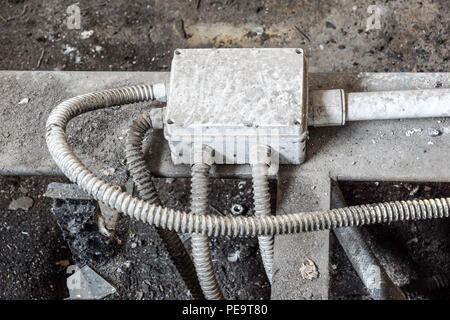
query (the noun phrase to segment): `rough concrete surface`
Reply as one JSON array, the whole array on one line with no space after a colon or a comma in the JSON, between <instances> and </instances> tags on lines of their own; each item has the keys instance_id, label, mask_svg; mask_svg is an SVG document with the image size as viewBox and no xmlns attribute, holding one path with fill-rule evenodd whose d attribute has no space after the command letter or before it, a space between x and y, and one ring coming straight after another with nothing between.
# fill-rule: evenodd
<instances>
[{"instance_id":1,"label":"rough concrete surface","mask_svg":"<svg viewBox=\"0 0 450 320\"><path fill-rule=\"evenodd\" d=\"M274 257L274 273L271 296L272 299L308 299L321 300L328 299L329 275L329 231L322 231L318 232L304 233L292 235L275 236ZM317 211L330 208L330 190L329 177L325 174L305 172L299 166L296 172L281 173L278 182L277 214L283 214L297 212ZM318 278L309 279L302 277L300 270L301 264L306 264L310 260L317 268Z\"/></svg>"},{"instance_id":2,"label":"rough concrete surface","mask_svg":"<svg viewBox=\"0 0 450 320\"><path fill-rule=\"evenodd\" d=\"M59 0L43 1L8 0L0 10L2 28L0 38L3 45L0 49L0 69L43 70L145 70L160 71L169 69L172 53L175 48L201 47L304 47L310 59L310 70L315 72L362 71L448 71L449 6L447 0L431 1L352 1L344 0L322 1L318 0L300 1L287 0L241 1L227 0L157 1L78 1L81 15L80 29L69 29L67 23L67 8L71 3ZM366 30L368 19L374 15L368 12L369 5L378 5L379 29ZM90 37L83 36L90 30L94 31Z\"/></svg>"},{"instance_id":3,"label":"rough concrete surface","mask_svg":"<svg viewBox=\"0 0 450 320\"><path fill-rule=\"evenodd\" d=\"M355 122L342 127L311 128L307 145L307 162L302 165L304 169L314 171L321 170L328 171L333 176L348 179L412 179L411 168L421 168L414 175L415 180L446 179L450 163L442 163L440 154L450 152L450 127L446 119L433 119ZM0 129L0 144L5 152L0 154L0 174L56 174L60 172L47 151L44 134L47 117L53 107L67 98L89 91L146 82L158 82L168 78L168 73L122 72L14 72L0 71L0 110L4 124ZM81 160L106 180L112 183L124 184L127 178L124 155L126 130L132 120L151 106L158 107L160 103L151 103L97 110L77 117L68 124L68 140ZM435 88L437 86L450 87L450 73L310 73L309 80L311 89L326 88L342 88L348 91L373 91ZM157 129L146 147L152 146L149 158L154 174L173 177L186 177L190 175L188 165L173 165L168 147L161 133ZM240 176L249 175L249 166L217 166L212 171L213 175ZM439 130L440 136L431 136L427 133L431 129ZM30 101L26 104L17 104L26 95ZM392 148L393 141L396 146Z\"/></svg>"}]
</instances>

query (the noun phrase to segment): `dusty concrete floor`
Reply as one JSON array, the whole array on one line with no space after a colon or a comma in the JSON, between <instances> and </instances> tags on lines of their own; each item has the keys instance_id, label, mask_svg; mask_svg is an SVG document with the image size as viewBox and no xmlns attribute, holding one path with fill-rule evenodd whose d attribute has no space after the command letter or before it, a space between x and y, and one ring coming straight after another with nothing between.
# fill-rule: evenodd
<instances>
[{"instance_id":1,"label":"dusty concrete floor","mask_svg":"<svg viewBox=\"0 0 450 320\"><path fill-rule=\"evenodd\" d=\"M310 72L343 71L349 72L364 71L449 71L449 63L450 7L447 0L433 1L371 1L380 8L380 29L366 31L366 24L371 15L367 10L369 4L365 1L235 1L231 0L211 1L202 0L182 1L78 1L81 12L81 29L67 28L67 8L71 3L54 0L46 1L6 0L0 9L0 70L140 70L169 71L173 49L181 47L271 47L282 46L303 47L308 55ZM12 180L2 177L0 201L1 223L0 260L0 282L9 288L1 291L1 298L62 298L66 293L63 281L65 275L64 267L57 263L71 258L49 209L50 201L40 198L46 182L38 183L38 179ZM142 288L137 283L129 283L132 290L119 297L136 298L136 292L146 291L143 298L185 298L179 287L162 293L158 287ZM34 199L34 205L28 212L8 210L9 202L23 195L23 188L28 188L29 195ZM358 287L350 294L339 286L335 294L339 298L360 297L365 295ZM267 291L254 289L250 296L245 293L236 293L235 298L250 298L267 297ZM26 257L19 263L9 259L11 250ZM217 201L216 208L220 211L227 210L229 202ZM83 34L92 29L92 35L83 40ZM367 195L374 191L367 188L360 192ZM386 194L390 189L378 189L379 194ZM164 272L156 267L152 272ZM266 284L256 281L260 287ZM350 188L346 195L353 194ZM340 256L338 261L346 261Z\"/></svg>"},{"instance_id":2,"label":"dusty concrete floor","mask_svg":"<svg viewBox=\"0 0 450 320\"><path fill-rule=\"evenodd\" d=\"M302 46L306 51L311 72L325 71L449 71L449 53L448 49L450 10L447 0L428 1L348 1L344 0L324 1L317 0L301 1L286 0L246 1L225 0L157 1L78 1L81 15L80 29L68 29L66 11L71 2L57 0L43 1L7 0L0 9L1 69L78 70L169 70L173 49L189 47L293 47ZM380 28L366 31L367 22L373 15L379 16ZM373 14L368 12L368 5L376 4L379 9ZM89 38L83 40L82 31L94 31Z\"/></svg>"}]
</instances>

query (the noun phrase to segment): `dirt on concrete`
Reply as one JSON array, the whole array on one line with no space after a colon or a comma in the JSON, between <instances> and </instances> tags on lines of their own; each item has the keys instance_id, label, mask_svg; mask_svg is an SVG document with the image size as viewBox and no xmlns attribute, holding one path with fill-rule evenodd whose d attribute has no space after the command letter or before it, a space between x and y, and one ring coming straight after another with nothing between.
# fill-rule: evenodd
<instances>
[{"instance_id":1,"label":"dirt on concrete","mask_svg":"<svg viewBox=\"0 0 450 320\"><path fill-rule=\"evenodd\" d=\"M56 220L50 211L51 199L43 197L47 184L56 178L30 177L0 177L0 233L1 237L0 244L0 299L58 299L68 296L66 284L66 268L71 262L71 253L62 236L62 232L56 223ZM7 209L12 201L23 196L33 199L34 203L32 207L26 211L22 209L12 210ZM58 181L64 180L59 177Z\"/></svg>"},{"instance_id":2,"label":"dirt on concrete","mask_svg":"<svg viewBox=\"0 0 450 320\"><path fill-rule=\"evenodd\" d=\"M309 59L309 70L313 72L406 72L410 71L449 72L449 63L450 8L447 0L407 1L295 1L290 0L240 1L233 0L151 1L77 1L80 12L80 29L70 27L74 12L68 9L72 3L58 0L5 0L0 9L0 70L60 70L169 71L173 51L177 48L208 47L303 47ZM67 263L73 263L71 254L51 211L51 200L41 197L47 184L55 180L39 177L0 177L0 256L0 282L5 289L0 292L1 299L59 299L69 296L65 284ZM113 298L144 299L183 299L189 297L179 279L167 279L167 269L173 275L173 267L167 264L167 256L149 228L133 221L125 243L125 266L117 266L124 272L113 275L125 284ZM447 224L434 221L367 228L382 243L399 243L403 259L413 265L414 277L443 272L448 266ZM218 239L212 241L219 279L225 286L227 298L250 299L269 298L270 290L264 275L255 240L241 240L225 241ZM369 183L343 185L344 196L349 204L402 199L416 189L380 184L375 187ZM337 258L332 274L338 283L334 296L338 298L361 298L368 297L338 245L333 252ZM245 203L247 195L233 183L217 180L210 210L215 214L227 213L231 204L241 201L248 210L252 206ZM158 181L163 201L176 209L187 209L189 182L179 180ZM8 209L10 202L24 196L33 198L33 205L28 211ZM435 196L448 196L448 189L433 184L430 192ZM230 263L227 256L240 250L239 263ZM405 272L396 272L404 278L397 279L399 286L409 280ZM424 184L415 196L426 196ZM71 139L80 143L82 135L75 133ZM106 279L113 281L113 276L105 274Z\"/></svg>"},{"instance_id":3,"label":"dirt on concrete","mask_svg":"<svg viewBox=\"0 0 450 320\"><path fill-rule=\"evenodd\" d=\"M301 1L286 0L244 1L231 0L151 1L139 0L131 1L78 0L79 20L76 19L72 3L59 0L6 0L0 9L0 69L19 70L104 70L165 71L169 69L174 48L206 47L303 47L309 59L310 71L317 72L443 71L448 71L449 61L448 40L450 36L448 0L428 1L346 1L342 0L326 1L315 0Z\"/></svg>"}]
</instances>

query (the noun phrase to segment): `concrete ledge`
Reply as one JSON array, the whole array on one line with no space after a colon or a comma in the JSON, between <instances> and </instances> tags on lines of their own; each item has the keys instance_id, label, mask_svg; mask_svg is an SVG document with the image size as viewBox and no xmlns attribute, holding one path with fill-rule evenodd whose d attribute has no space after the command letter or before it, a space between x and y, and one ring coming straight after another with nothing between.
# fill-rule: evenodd
<instances>
[{"instance_id":1,"label":"concrete ledge","mask_svg":"<svg viewBox=\"0 0 450 320\"><path fill-rule=\"evenodd\" d=\"M423 119L417 120L359 122L350 123L343 127L310 128L310 138L307 145L307 160L303 167L306 171L321 171L342 179L425 180L445 181L449 179L450 162L442 160L442 154L450 154L450 121L443 119ZM55 175L61 174L47 151L44 135L45 122L51 109L65 99L88 92L115 87L145 83L152 83L168 80L168 72L66 72L0 71L0 112L1 116L0 139L0 174ZM148 104L139 104L131 106L119 107L96 111L78 117L69 123L68 129L69 139L77 155L96 172L111 181L125 174L124 159L125 132L130 121L149 108ZM311 73L309 77L310 89L342 88L348 91L371 91L433 88L437 85L450 88L450 73ZM167 145L160 132L151 138L152 155L149 159L157 176L179 177L189 176L189 166L173 166ZM218 166L212 176L248 176L250 172L248 166ZM430 127L438 128L444 133L438 137L429 137L426 130ZM28 103L18 104L24 98L28 98ZM286 170L295 170L295 166L286 166ZM163 106L156 103L152 106Z\"/></svg>"},{"instance_id":2,"label":"concrete ledge","mask_svg":"<svg viewBox=\"0 0 450 320\"><path fill-rule=\"evenodd\" d=\"M343 127L311 128L307 145L307 160L302 166L283 166L279 172L278 214L329 208L329 179L358 180L450 181L450 162L445 157L450 154L450 119L412 119L399 121L378 121L349 123ZM170 73L140 72L46 72L0 71L0 150L0 175L61 175L47 150L44 134L45 123L52 108L65 99L88 92L120 86L159 82L168 79ZM150 108L149 104L137 104L133 106L117 107L93 112L78 117L68 124L69 141L77 155L95 172L109 182L123 185L128 177L125 166L124 155L126 130L131 120ZM272 299L326 299L328 295L328 231L275 237L275 270ZM349 92L434 88L438 86L450 88L450 73L346 73L318 74L309 74L310 89L344 89ZM156 176L190 177L188 166L174 166L171 161L169 151L161 132L155 132L148 140L151 152L148 158ZM217 166L211 174L216 177L250 176L249 166ZM300 264L306 262L306 258L313 260L319 269L320 276L313 281L300 278ZM436 137L429 136L427 132L430 127L437 129L442 133Z\"/></svg>"}]
</instances>

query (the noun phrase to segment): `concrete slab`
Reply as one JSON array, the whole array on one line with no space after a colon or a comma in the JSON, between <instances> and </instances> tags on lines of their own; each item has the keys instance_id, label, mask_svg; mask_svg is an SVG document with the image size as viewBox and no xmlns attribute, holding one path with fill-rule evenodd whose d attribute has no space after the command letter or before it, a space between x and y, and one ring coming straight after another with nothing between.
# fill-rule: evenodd
<instances>
[{"instance_id":1,"label":"concrete slab","mask_svg":"<svg viewBox=\"0 0 450 320\"><path fill-rule=\"evenodd\" d=\"M442 160L442 155L450 153L450 122L445 119L424 119L418 120L358 122L350 123L343 127L325 128L310 128L310 136L307 146L307 161L303 166L303 170L327 172L331 176L341 179L373 180L423 180L448 181L450 173L450 162ZM156 72L56 72L0 71L0 149L0 174L61 175L47 151L44 136L45 123L51 109L63 100L82 93L114 87L167 80L170 73ZM139 104L134 106L120 107L92 112L74 119L68 126L69 139L77 155L98 174L111 181L116 180L122 182L125 173L124 152L125 131L131 120L150 106ZM342 88L348 91L371 91L432 88L438 86L450 88L450 73L311 73L309 77L310 89ZM156 132L150 140L152 152L149 160L156 176L189 177L189 166L173 166L167 144L162 137L162 132ZM249 166L217 166L212 176L249 176ZM443 133L437 137L430 137L427 133L427 128L436 128ZM28 104L18 104L24 98L29 98ZM286 166L286 170L295 170L295 166Z\"/></svg>"},{"instance_id":2,"label":"concrete slab","mask_svg":"<svg viewBox=\"0 0 450 320\"><path fill-rule=\"evenodd\" d=\"M274 259L274 272L271 295L271 299L313 299L317 300L328 299L329 277L329 231L322 231L289 235L275 236ZM278 183L277 204L277 214L282 214L294 212L326 209L330 208L330 180L327 175L304 171L298 166L293 176L292 172L281 171ZM302 263L307 264L307 259L312 260L316 266L319 273L318 277L311 280L302 278L300 268Z\"/></svg>"}]
</instances>

